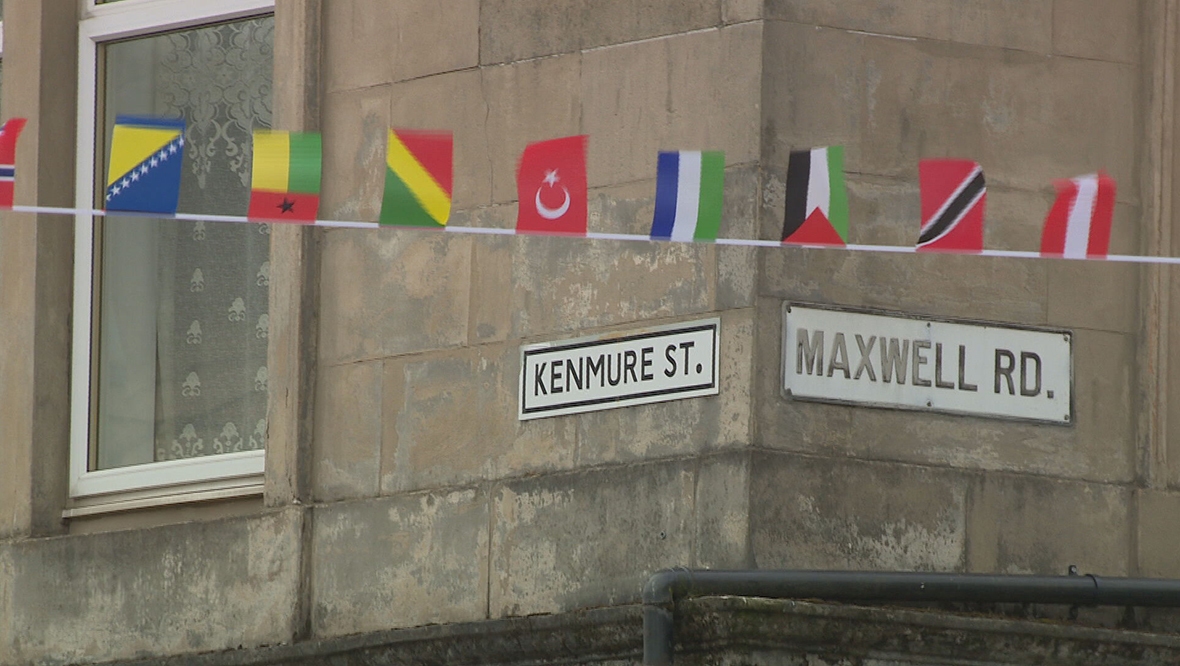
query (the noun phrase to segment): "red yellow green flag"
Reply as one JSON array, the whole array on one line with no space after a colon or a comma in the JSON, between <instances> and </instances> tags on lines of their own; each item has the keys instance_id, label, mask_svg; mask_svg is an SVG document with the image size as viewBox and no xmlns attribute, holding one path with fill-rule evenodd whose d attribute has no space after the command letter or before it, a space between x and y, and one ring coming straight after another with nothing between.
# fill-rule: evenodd
<instances>
[{"instance_id":1,"label":"red yellow green flag","mask_svg":"<svg viewBox=\"0 0 1180 666\"><path fill-rule=\"evenodd\" d=\"M301 133L282 131L258 130L254 132L254 155L252 173L252 190L247 217L252 220L288 222L314 222L318 213L322 163L321 135L317 133Z\"/></svg>"},{"instance_id":2,"label":"red yellow green flag","mask_svg":"<svg viewBox=\"0 0 1180 666\"><path fill-rule=\"evenodd\" d=\"M450 133L401 130L390 130L387 154L387 166L384 196L379 222L384 225L431 227L446 226L451 210L453 174L453 137Z\"/></svg>"}]
</instances>

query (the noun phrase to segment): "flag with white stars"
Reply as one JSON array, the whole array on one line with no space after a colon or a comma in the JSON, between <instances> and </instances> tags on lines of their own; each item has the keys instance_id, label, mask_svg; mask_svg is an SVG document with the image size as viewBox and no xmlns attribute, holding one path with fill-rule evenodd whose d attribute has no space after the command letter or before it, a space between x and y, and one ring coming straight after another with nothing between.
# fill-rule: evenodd
<instances>
[{"instance_id":1,"label":"flag with white stars","mask_svg":"<svg viewBox=\"0 0 1180 666\"><path fill-rule=\"evenodd\" d=\"M170 215L177 213L183 157L185 122L181 119L118 116L113 131L105 204L105 210L150 213Z\"/></svg>"}]
</instances>

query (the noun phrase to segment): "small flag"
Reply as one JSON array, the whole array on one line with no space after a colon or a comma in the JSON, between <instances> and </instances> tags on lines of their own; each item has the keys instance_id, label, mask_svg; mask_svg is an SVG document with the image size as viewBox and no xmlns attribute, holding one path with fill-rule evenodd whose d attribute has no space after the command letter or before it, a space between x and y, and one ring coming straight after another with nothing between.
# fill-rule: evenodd
<instances>
[{"instance_id":1,"label":"small flag","mask_svg":"<svg viewBox=\"0 0 1180 666\"><path fill-rule=\"evenodd\" d=\"M11 118L0 127L0 209L11 209L14 201L15 169L15 153L17 140L26 123L26 118Z\"/></svg>"},{"instance_id":2,"label":"small flag","mask_svg":"<svg viewBox=\"0 0 1180 666\"><path fill-rule=\"evenodd\" d=\"M986 185L981 167L978 163L967 160L938 160L920 161L921 220L920 235L917 246L921 251L981 252L983 248L983 230L986 201Z\"/></svg>"},{"instance_id":3,"label":"small flag","mask_svg":"<svg viewBox=\"0 0 1180 666\"><path fill-rule=\"evenodd\" d=\"M660 152L658 158L656 201L651 236L652 240L697 241L712 241L717 238L722 214L725 163L723 152L682 151L678 152Z\"/></svg>"},{"instance_id":4,"label":"small flag","mask_svg":"<svg viewBox=\"0 0 1180 666\"><path fill-rule=\"evenodd\" d=\"M105 205L105 210L150 213L173 215L177 211L183 162L185 121L181 119L127 116L116 116L112 137Z\"/></svg>"},{"instance_id":5,"label":"small flag","mask_svg":"<svg viewBox=\"0 0 1180 666\"><path fill-rule=\"evenodd\" d=\"M789 158L786 188L786 201L782 242L789 243L831 245L846 245L849 226L848 203L844 178L842 145L803 151L792 151Z\"/></svg>"},{"instance_id":6,"label":"small flag","mask_svg":"<svg viewBox=\"0 0 1180 666\"><path fill-rule=\"evenodd\" d=\"M1117 186L1115 180L1104 173L1100 173L1055 182L1058 196L1046 219L1042 238L1041 255L1069 258L1105 258L1108 253Z\"/></svg>"},{"instance_id":7,"label":"small flag","mask_svg":"<svg viewBox=\"0 0 1180 666\"><path fill-rule=\"evenodd\" d=\"M389 130L387 165L384 196L379 220L380 224L427 227L446 226L452 205L453 157L453 138L450 133Z\"/></svg>"},{"instance_id":8,"label":"small flag","mask_svg":"<svg viewBox=\"0 0 1180 666\"><path fill-rule=\"evenodd\" d=\"M585 235L587 231L587 205L588 193L586 171L586 136L574 136L529 144L521 156L517 174L519 203L516 231L526 233Z\"/></svg>"},{"instance_id":9,"label":"small flag","mask_svg":"<svg viewBox=\"0 0 1180 666\"><path fill-rule=\"evenodd\" d=\"M252 220L299 222L314 222L318 213L322 157L321 135L317 133L301 133L284 131L256 130L254 134L254 154L252 172L252 189L247 217Z\"/></svg>"}]
</instances>

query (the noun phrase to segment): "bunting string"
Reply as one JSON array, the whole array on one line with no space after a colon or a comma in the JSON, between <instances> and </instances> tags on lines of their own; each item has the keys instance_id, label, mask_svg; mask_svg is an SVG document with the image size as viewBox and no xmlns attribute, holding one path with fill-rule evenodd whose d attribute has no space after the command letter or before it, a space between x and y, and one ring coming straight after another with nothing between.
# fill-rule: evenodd
<instances>
[{"instance_id":1,"label":"bunting string","mask_svg":"<svg viewBox=\"0 0 1180 666\"><path fill-rule=\"evenodd\" d=\"M441 231L450 234L520 236L544 236L627 242L662 243L688 243L736 247L775 248L791 247L821 250L889 254L918 254L930 256L954 255L1017 259L1062 259L1072 261L1092 261L1152 265L1180 265L1180 257L1107 254L1102 257L1046 257L1039 252L1029 251L985 249L969 252L941 252L923 251L914 246L875 245L868 244L817 245L769 240L734 238L720 238L704 241L689 239L654 240L647 234L592 232L576 235L541 232L520 232L513 228L471 227L450 225L434 228L385 225L375 222L318 219L298 226L311 226L336 229L403 230ZM19 213L72 216L83 215L97 217L143 217L167 220L246 224L256 225L261 223L292 224L281 220L262 220L243 216L179 213L168 215L62 207L14 205L10 210Z\"/></svg>"}]
</instances>

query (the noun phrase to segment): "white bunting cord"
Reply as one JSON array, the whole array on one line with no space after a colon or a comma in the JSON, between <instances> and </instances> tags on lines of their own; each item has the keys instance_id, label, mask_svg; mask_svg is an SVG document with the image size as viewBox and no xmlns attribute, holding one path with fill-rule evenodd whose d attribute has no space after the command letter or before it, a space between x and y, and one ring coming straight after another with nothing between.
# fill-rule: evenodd
<instances>
[{"instance_id":1,"label":"white bunting cord","mask_svg":"<svg viewBox=\"0 0 1180 666\"><path fill-rule=\"evenodd\" d=\"M1121 263L1156 265L1180 265L1180 257L1121 255L1108 255L1104 258L1076 257L1045 257L1040 252L984 249L978 252L963 253L928 251L921 252L914 246L866 245L859 244L837 245L814 245L787 243L772 240L717 238L712 244L723 246L775 248L789 247L871 253L980 256L984 257L1025 259L1058 258L1074 261L1103 261ZM146 217L184 221L199 221L246 224L272 223L268 221L251 220L244 216L235 216L181 213L169 215L56 207L14 205L11 211L21 213L76 216L76 215L132 217ZM653 240L649 235L639 234L589 232L584 235L551 234L556 237L570 237L629 242L696 242L692 240ZM314 226L328 228L426 230L422 227L400 227L396 225L382 225L376 222L317 220L300 226ZM544 236L549 234L519 233L513 228L496 228L448 226L442 228L445 232L458 234ZM274 224L294 224L275 219Z\"/></svg>"}]
</instances>

